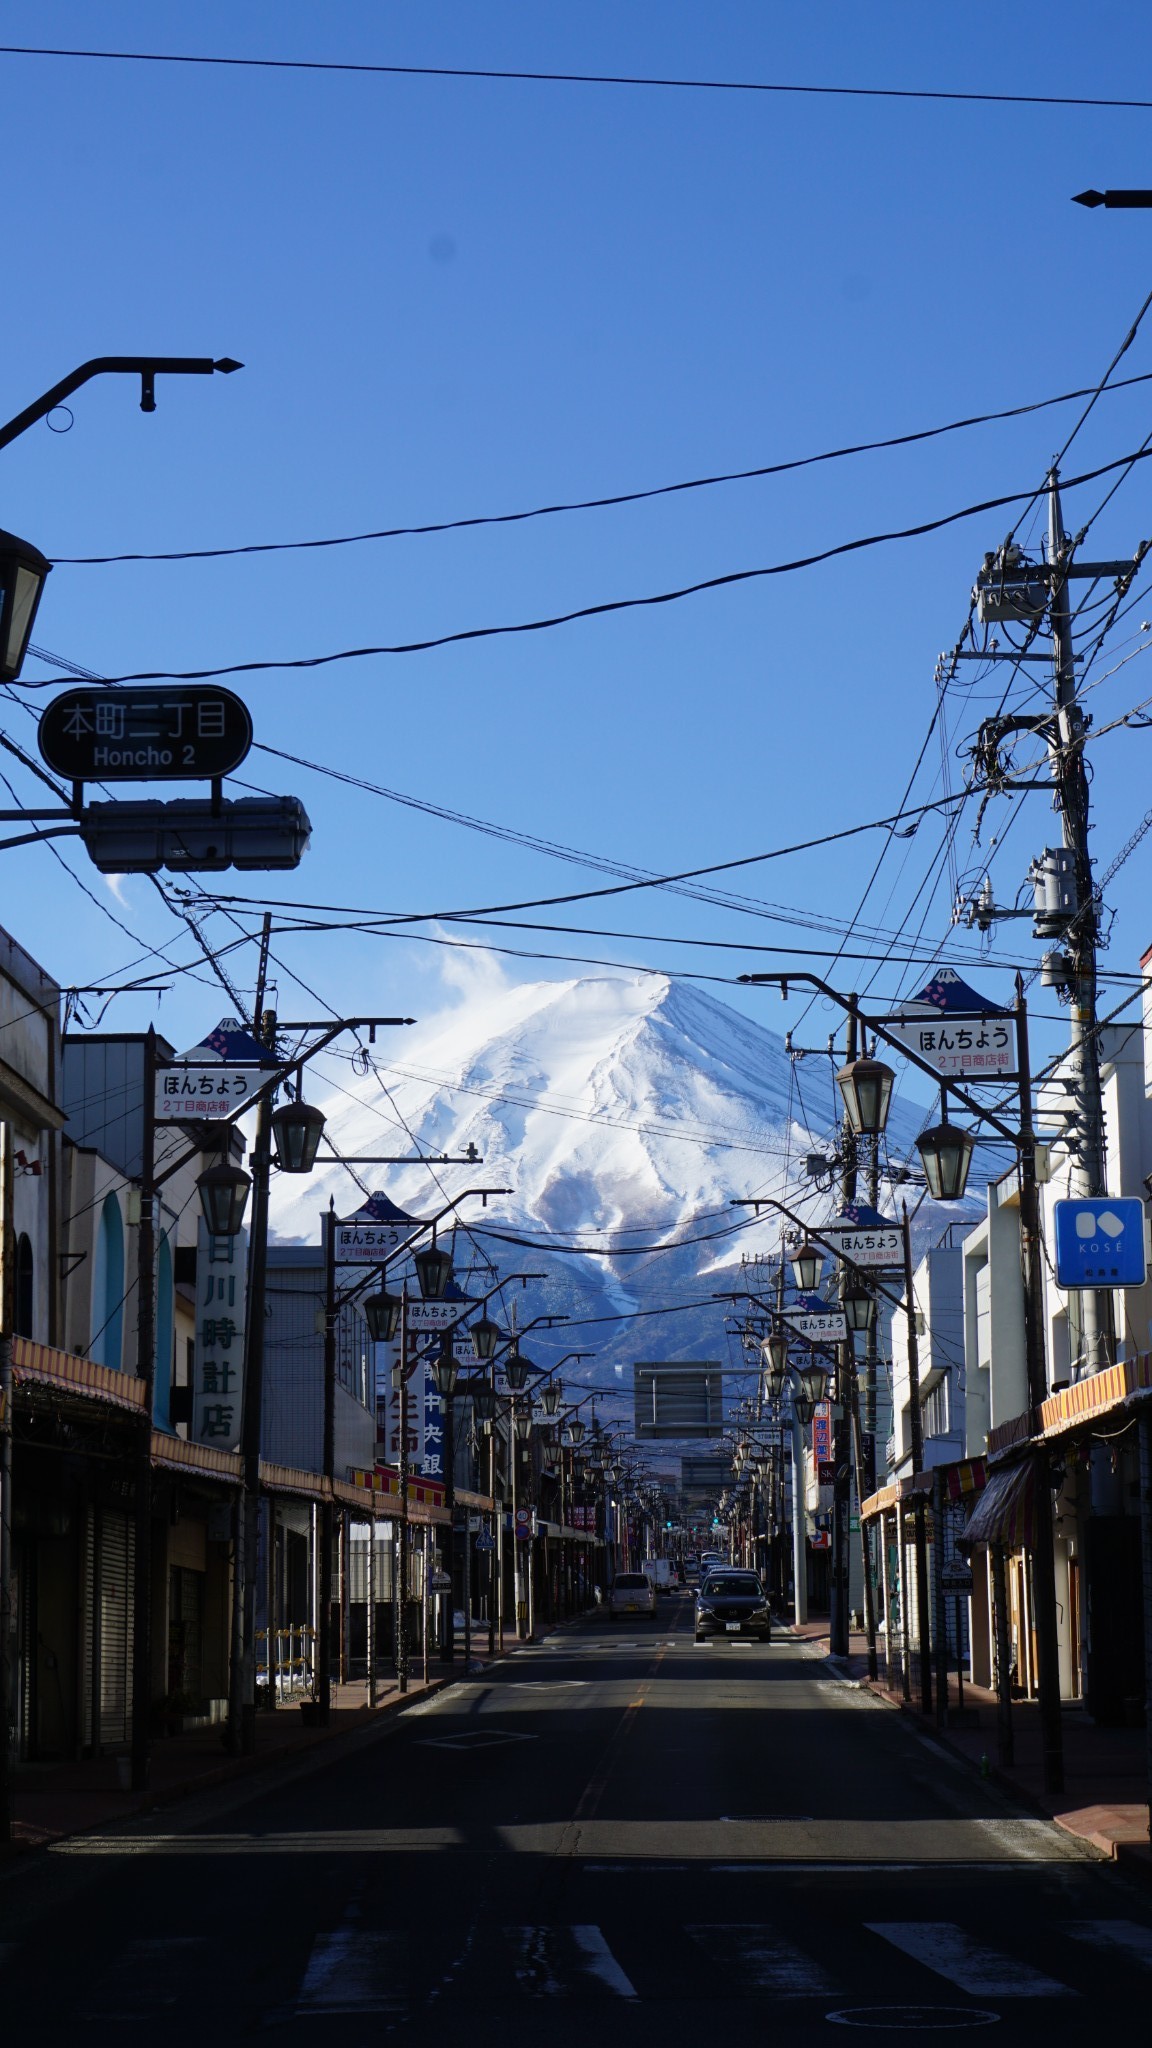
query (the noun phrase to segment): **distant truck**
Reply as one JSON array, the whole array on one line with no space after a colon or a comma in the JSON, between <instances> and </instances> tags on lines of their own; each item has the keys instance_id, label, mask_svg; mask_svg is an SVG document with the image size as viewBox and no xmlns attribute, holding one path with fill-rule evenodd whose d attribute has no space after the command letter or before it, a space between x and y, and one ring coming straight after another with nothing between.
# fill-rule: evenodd
<instances>
[{"instance_id":1,"label":"distant truck","mask_svg":"<svg viewBox=\"0 0 1152 2048\"><path fill-rule=\"evenodd\" d=\"M653 1584L658 1592L671 1590L677 1584L674 1560L666 1558L648 1558L643 1561L643 1571Z\"/></svg>"}]
</instances>

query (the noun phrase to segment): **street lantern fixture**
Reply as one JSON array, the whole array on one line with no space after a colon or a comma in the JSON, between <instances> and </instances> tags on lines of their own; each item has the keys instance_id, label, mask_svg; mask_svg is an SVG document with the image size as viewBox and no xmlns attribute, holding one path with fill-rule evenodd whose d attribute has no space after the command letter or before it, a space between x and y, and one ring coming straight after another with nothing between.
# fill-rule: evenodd
<instances>
[{"instance_id":1,"label":"street lantern fixture","mask_svg":"<svg viewBox=\"0 0 1152 2048\"><path fill-rule=\"evenodd\" d=\"M510 1353L505 1363L505 1372L509 1387L514 1391L519 1392L526 1386L529 1372L536 1370L531 1361L523 1356L517 1348Z\"/></svg>"},{"instance_id":2,"label":"street lantern fixture","mask_svg":"<svg viewBox=\"0 0 1152 2048\"><path fill-rule=\"evenodd\" d=\"M894 1070L885 1063L876 1059L860 1058L848 1062L836 1075L851 1129L858 1136L877 1137L885 1130L895 1077Z\"/></svg>"},{"instance_id":3,"label":"street lantern fixture","mask_svg":"<svg viewBox=\"0 0 1152 2048\"><path fill-rule=\"evenodd\" d=\"M578 1415L573 1414L567 1424L569 1439L573 1446L580 1446L586 1434L586 1425Z\"/></svg>"},{"instance_id":4,"label":"street lantern fixture","mask_svg":"<svg viewBox=\"0 0 1152 2048\"><path fill-rule=\"evenodd\" d=\"M215 1237L235 1237L241 1228L248 1194L252 1184L250 1176L237 1166L220 1163L204 1171L196 1180L208 1232Z\"/></svg>"},{"instance_id":5,"label":"street lantern fixture","mask_svg":"<svg viewBox=\"0 0 1152 2048\"><path fill-rule=\"evenodd\" d=\"M553 1381L546 1385L541 1391L541 1404L546 1414L550 1417L555 1416L562 1400L563 1390L561 1382Z\"/></svg>"},{"instance_id":6,"label":"street lantern fixture","mask_svg":"<svg viewBox=\"0 0 1152 2048\"><path fill-rule=\"evenodd\" d=\"M12 681L19 675L27 649L44 583L52 564L32 544L4 530L0 530L0 681Z\"/></svg>"},{"instance_id":7,"label":"street lantern fixture","mask_svg":"<svg viewBox=\"0 0 1152 2048\"><path fill-rule=\"evenodd\" d=\"M451 1255L439 1248L433 1238L432 1244L416 1252L412 1258L422 1299L426 1302L437 1302L443 1299L448 1285L452 1278L453 1266Z\"/></svg>"},{"instance_id":8,"label":"street lantern fixture","mask_svg":"<svg viewBox=\"0 0 1152 2048\"><path fill-rule=\"evenodd\" d=\"M272 1113L271 1122L275 1162L281 1171L292 1174L308 1174L315 1164L320 1138L324 1130L326 1120L319 1108L297 1099L283 1104Z\"/></svg>"},{"instance_id":9,"label":"street lantern fixture","mask_svg":"<svg viewBox=\"0 0 1152 2048\"><path fill-rule=\"evenodd\" d=\"M476 1419L480 1422L490 1424L495 1420L497 1398L494 1388L485 1383L469 1387Z\"/></svg>"},{"instance_id":10,"label":"street lantern fixture","mask_svg":"<svg viewBox=\"0 0 1152 2048\"><path fill-rule=\"evenodd\" d=\"M872 1328L876 1313L876 1301L874 1295L865 1287L858 1282L842 1289L840 1303L849 1332L865 1332Z\"/></svg>"},{"instance_id":11,"label":"street lantern fixture","mask_svg":"<svg viewBox=\"0 0 1152 2048\"><path fill-rule=\"evenodd\" d=\"M533 1426L532 1416L529 1410L517 1412L515 1419L515 1428L518 1439L522 1442L526 1442L530 1437Z\"/></svg>"},{"instance_id":12,"label":"street lantern fixture","mask_svg":"<svg viewBox=\"0 0 1152 2048\"><path fill-rule=\"evenodd\" d=\"M806 1241L791 1256L796 1285L801 1293L809 1294L814 1292L818 1285L824 1262L823 1249L810 1241Z\"/></svg>"},{"instance_id":13,"label":"street lantern fixture","mask_svg":"<svg viewBox=\"0 0 1152 2048\"><path fill-rule=\"evenodd\" d=\"M372 1343L391 1343L397 1335L402 1311L401 1298L385 1292L381 1292L365 1297L362 1306Z\"/></svg>"},{"instance_id":14,"label":"street lantern fixture","mask_svg":"<svg viewBox=\"0 0 1152 2048\"><path fill-rule=\"evenodd\" d=\"M497 1323L485 1316L472 1323L469 1331L475 1358L481 1362L489 1362L504 1334Z\"/></svg>"},{"instance_id":15,"label":"street lantern fixture","mask_svg":"<svg viewBox=\"0 0 1152 2048\"><path fill-rule=\"evenodd\" d=\"M916 1141L930 1192L935 1200L943 1202L958 1201L964 1197L970 1163L976 1141L969 1131L946 1122L923 1131Z\"/></svg>"},{"instance_id":16,"label":"street lantern fixture","mask_svg":"<svg viewBox=\"0 0 1152 2048\"><path fill-rule=\"evenodd\" d=\"M458 1374L458 1365L450 1332L444 1332L441 1337L439 1351L432 1368L438 1395L444 1400L450 1400L455 1393Z\"/></svg>"},{"instance_id":17,"label":"street lantern fixture","mask_svg":"<svg viewBox=\"0 0 1152 2048\"><path fill-rule=\"evenodd\" d=\"M807 1427L813 1420L815 1405L815 1401L798 1389L793 1394L793 1406L796 1419L802 1427Z\"/></svg>"},{"instance_id":18,"label":"street lantern fixture","mask_svg":"<svg viewBox=\"0 0 1152 2048\"><path fill-rule=\"evenodd\" d=\"M822 1361L814 1358L811 1362L796 1368L796 1376L802 1398L814 1404L824 1398L828 1376L827 1368Z\"/></svg>"}]
</instances>

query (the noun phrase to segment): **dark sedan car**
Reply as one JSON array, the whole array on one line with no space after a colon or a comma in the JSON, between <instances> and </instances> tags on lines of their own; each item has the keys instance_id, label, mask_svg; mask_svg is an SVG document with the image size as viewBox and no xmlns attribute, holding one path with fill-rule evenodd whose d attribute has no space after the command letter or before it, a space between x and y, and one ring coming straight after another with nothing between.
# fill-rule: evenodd
<instances>
[{"instance_id":1,"label":"dark sedan car","mask_svg":"<svg viewBox=\"0 0 1152 2048\"><path fill-rule=\"evenodd\" d=\"M713 1635L753 1638L765 1642L770 1639L770 1617L767 1597L759 1579L754 1573L729 1569L722 1574L706 1578L696 1594L695 1617L695 1639L698 1644Z\"/></svg>"}]
</instances>

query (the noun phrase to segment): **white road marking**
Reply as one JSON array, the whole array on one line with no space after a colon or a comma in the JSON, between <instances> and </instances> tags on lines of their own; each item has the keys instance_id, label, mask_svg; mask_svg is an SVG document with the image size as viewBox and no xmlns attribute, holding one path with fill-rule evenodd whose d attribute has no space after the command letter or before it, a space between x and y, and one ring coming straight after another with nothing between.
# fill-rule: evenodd
<instances>
[{"instance_id":1,"label":"white road marking","mask_svg":"<svg viewBox=\"0 0 1152 2048\"><path fill-rule=\"evenodd\" d=\"M768 1926L757 1924L713 1925L689 1924L685 1930L711 1960L746 1986L784 1996L834 1993L837 1988L829 1975L810 1957Z\"/></svg>"},{"instance_id":2,"label":"white road marking","mask_svg":"<svg viewBox=\"0 0 1152 2048\"><path fill-rule=\"evenodd\" d=\"M1083 1944L1121 1953L1145 1969L1152 1969L1152 1929L1131 1920L1091 1920L1058 1922L1058 1931Z\"/></svg>"},{"instance_id":3,"label":"white road marking","mask_svg":"<svg viewBox=\"0 0 1152 2048\"><path fill-rule=\"evenodd\" d=\"M636 1991L610 1950L597 1925L505 1927L504 1933L517 1954L516 1974L522 1990L530 1997L563 1997L601 1993L636 2001Z\"/></svg>"},{"instance_id":4,"label":"white road marking","mask_svg":"<svg viewBox=\"0 0 1152 2048\"><path fill-rule=\"evenodd\" d=\"M974 1995L1018 1998L1072 1996L1070 1989L1020 1960L982 1945L954 1922L918 1921L887 1923L865 1923L870 1930L964 1992Z\"/></svg>"},{"instance_id":5,"label":"white road marking","mask_svg":"<svg viewBox=\"0 0 1152 2048\"><path fill-rule=\"evenodd\" d=\"M404 1981L407 1940L402 1931L369 1932L347 1927L316 1937L295 2006L297 2018L333 2013L403 2013L407 2008Z\"/></svg>"},{"instance_id":6,"label":"white road marking","mask_svg":"<svg viewBox=\"0 0 1152 2048\"><path fill-rule=\"evenodd\" d=\"M627 1999L635 2000L637 1995L633 1986L611 1952L598 1926L581 1925L572 1927L571 1932L577 1948L584 1959L588 1974L604 1986L611 1994Z\"/></svg>"}]
</instances>

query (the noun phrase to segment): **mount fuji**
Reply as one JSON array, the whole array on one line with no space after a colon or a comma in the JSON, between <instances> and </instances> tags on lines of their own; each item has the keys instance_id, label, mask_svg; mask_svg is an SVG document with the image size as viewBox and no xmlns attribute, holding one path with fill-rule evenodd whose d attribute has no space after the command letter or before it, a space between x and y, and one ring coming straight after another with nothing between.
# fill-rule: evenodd
<instances>
[{"instance_id":1,"label":"mount fuji","mask_svg":"<svg viewBox=\"0 0 1152 2048\"><path fill-rule=\"evenodd\" d=\"M474 1295L493 1285L481 1264L547 1275L515 1298L521 1324L545 1312L570 1318L550 1332L534 1331L525 1348L542 1365L578 1348L594 1356L565 1372L566 1383L604 1388L610 1415L624 1414L631 1401L631 1363L639 1359L728 1359L723 1290L742 1288L741 1260L778 1247L782 1222L774 1212L731 1208L733 1197L781 1198L816 1222L834 1213L834 1195L815 1196L804 1174L804 1154L837 1149L839 1111L830 1058L791 1059L782 1038L696 987L658 974L624 972L515 985L468 982L457 1005L410 1034L352 1056L347 1078L322 1099L330 1141L340 1154L463 1154L472 1145L483 1164L425 1167L361 1165L354 1171L322 1158L305 1184L282 1177L273 1184L272 1225L279 1239L316 1239L317 1213L333 1197L338 1215L352 1215L370 1191L381 1190L411 1214L429 1217L462 1188L506 1187L513 1193L461 1205L454 1250L458 1276ZM926 1114L896 1101L889 1116L888 1149L896 1160L908 1155Z\"/></svg>"}]
</instances>

